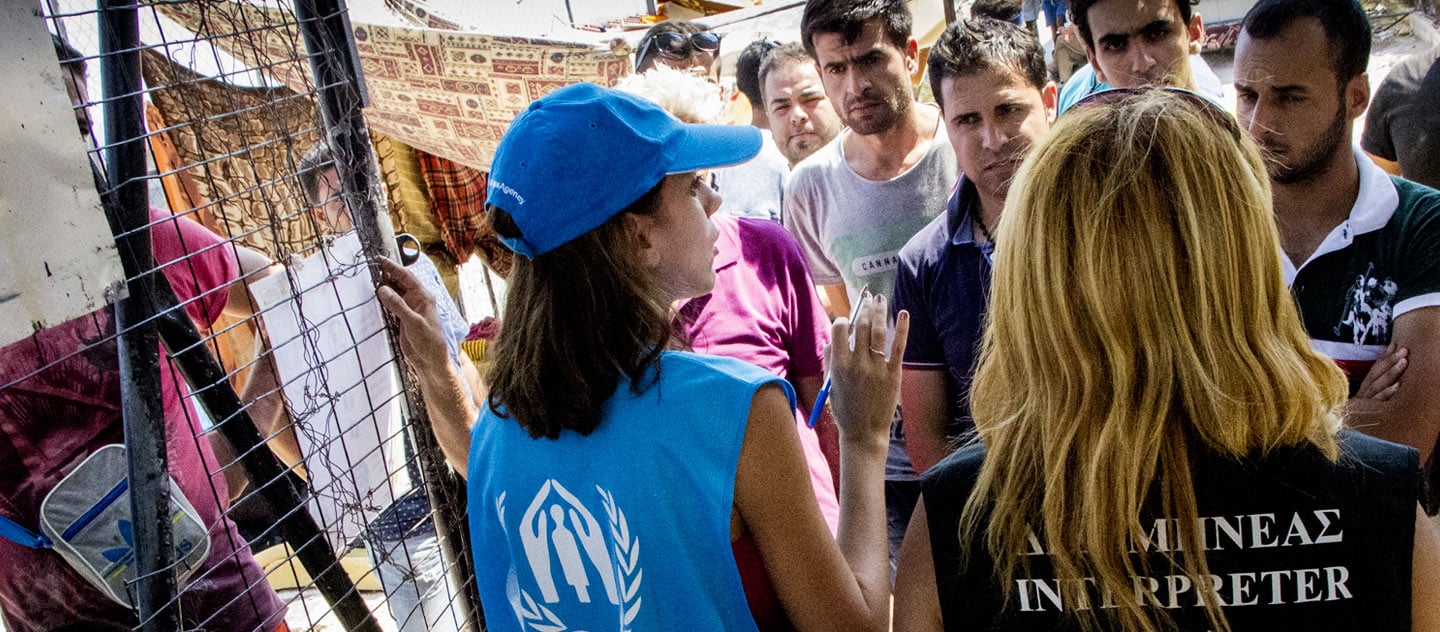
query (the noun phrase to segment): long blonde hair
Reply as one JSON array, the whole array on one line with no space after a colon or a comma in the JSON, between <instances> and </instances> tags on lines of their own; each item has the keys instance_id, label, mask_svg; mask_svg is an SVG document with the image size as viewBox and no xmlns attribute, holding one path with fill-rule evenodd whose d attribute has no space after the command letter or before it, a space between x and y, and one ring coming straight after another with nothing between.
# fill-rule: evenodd
<instances>
[{"instance_id":1,"label":"long blonde hair","mask_svg":"<svg viewBox=\"0 0 1440 632\"><path fill-rule=\"evenodd\" d=\"M1265 166L1251 141L1236 136L1190 97L1153 89L1110 104L1084 106L1068 113L1022 165L1000 222L988 321L970 404L987 453L976 487L961 515L961 543L983 536L1008 600L1025 563L1031 529L1043 544L1067 599L1085 599L1085 577L1109 595L1133 592L1132 578L1148 571L1147 557L1130 555L1147 540L1141 512L1158 509L1181 525L1181 551L1173 561L1199 588L1207 571L1190 463L1196 453L1262 457L1274 448L1309 443L1334 460L1347 385L1334 363L1311 350L1283 276ZM1114 609L1067 610L1086 630L1106 626L1149 631L1171 626L1166 616L1124 598ZM1205 599L1207 613L1216 630L1229 630L1218 604Z\"/></svg>"}]
</instances>

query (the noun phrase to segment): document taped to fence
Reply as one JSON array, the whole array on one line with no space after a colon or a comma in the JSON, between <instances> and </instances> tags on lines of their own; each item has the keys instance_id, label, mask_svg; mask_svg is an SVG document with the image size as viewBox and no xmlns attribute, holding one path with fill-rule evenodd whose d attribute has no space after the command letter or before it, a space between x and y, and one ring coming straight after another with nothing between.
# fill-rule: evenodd
<instances>
[{"instance_id":1,"label":"document taped to fence","mask_svg":"<svg viewBox=\"0 0 1440 632\"><path fill-rule=\"evenodd\" d=\"M353 233L335 240L328 248L286 266L287 272L252 283L251 289L263 310L264 327L274 351L275 364L307 471L310 509L337 550L342 550L386 507L412 487L406 473L399 379L371 274L357 236Z\"/></svg>"}]
</instances>

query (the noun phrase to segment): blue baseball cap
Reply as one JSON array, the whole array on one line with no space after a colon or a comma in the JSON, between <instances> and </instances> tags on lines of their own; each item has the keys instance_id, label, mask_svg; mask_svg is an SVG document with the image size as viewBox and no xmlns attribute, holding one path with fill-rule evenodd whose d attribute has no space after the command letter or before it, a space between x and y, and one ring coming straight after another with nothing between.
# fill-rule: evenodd
<instances>
[{"instance_id":1,"label":"blue baseball cap","mask_svg":"<svg viewBox=\"0 0 1440 632\"><path fill-rule=\"evenodd\" d=\"M761 134L751 126L683 124L657 105L638 97L587 82L565 87L535 101L511 123L493 158L487 190L487 202L509 213L522 234L520 238L501 238L511 250L528 257L543 254L602 225L657 185L667 175L738 164L754 157L761 148Z\"/></svg>"}]
</instances>

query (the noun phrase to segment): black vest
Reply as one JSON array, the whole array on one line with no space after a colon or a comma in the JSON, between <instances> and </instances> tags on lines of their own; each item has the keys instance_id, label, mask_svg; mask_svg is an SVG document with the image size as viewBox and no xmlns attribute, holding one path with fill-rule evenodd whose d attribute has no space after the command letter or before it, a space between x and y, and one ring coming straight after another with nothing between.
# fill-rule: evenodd
<instances>
[{"instance_id":1,"label":"black vest","mask_svg":"<svg viewBox=\"0 0 1440 632\"><path fill-rule=\"evenodd\" d=\"M1193 472L1211 578L1201 587L1165 561L1164 552L1177 555L1176 521L1154 514L1141 521L1149 530L1149 576L1134 578L1134 592L1121 595L1094 594L1088 604L1060 589L1044 552L1030 554L1028 577L1014 579L1012 598L1006 605L982 536L970 543L970 568L960 569L959 515L971 492L986 451L977 443L955 452L925 475L923 487L943 618L946 630L1078 630L1065 610L1102 607L1119 599L1137 600L1171 618L1180 630L1209 631L1203 600L1217 597L1232 628L1238 632L1253 630L1363 630L1371 632L1410 630L1411 580L1416 504L1422 488L1417 451L1347 430L1340 435L1341 459L1333 464L1311 447L1279 449L1263 460L1233 460L1210 455L1196 457Z\"/></svg>"}]
</instances>

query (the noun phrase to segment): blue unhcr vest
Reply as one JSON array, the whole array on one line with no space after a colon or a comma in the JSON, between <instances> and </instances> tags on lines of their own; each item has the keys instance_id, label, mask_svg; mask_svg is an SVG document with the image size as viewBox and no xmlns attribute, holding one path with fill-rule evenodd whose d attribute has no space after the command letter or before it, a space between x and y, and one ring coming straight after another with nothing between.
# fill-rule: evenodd
<instances>
[{"instance_id":1,"label":"blue unhcr vest","mask_svg":"<svg viewBox=\"0 0 1440 632\"><path fill-rule=\"evenodd\" d=\"M763 369L733 359L667 351L659 362L659 380L637 396L623 380L604 408L600 425L589 435L565 430L557 440L531 438L513 419L504 419L487 407L473 429L469 465L468 500L473 551L487 626L493 632L675 630L755 631L731 547L729 529L738 459L754 392L766 384L782 384L793 405L793 393L787 383Z\"/></svg>"}]
</instances>

